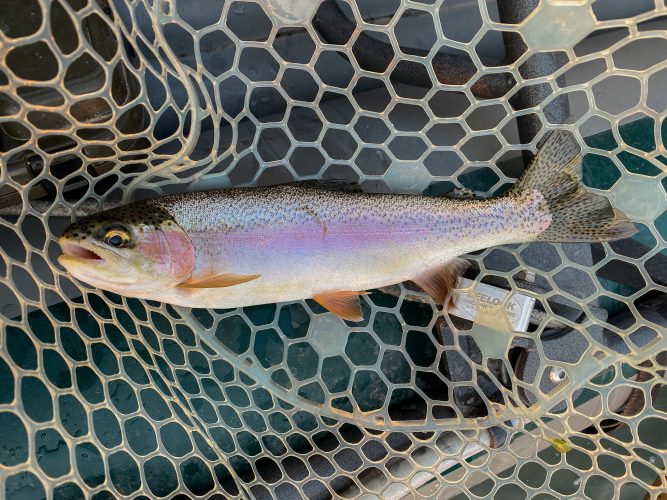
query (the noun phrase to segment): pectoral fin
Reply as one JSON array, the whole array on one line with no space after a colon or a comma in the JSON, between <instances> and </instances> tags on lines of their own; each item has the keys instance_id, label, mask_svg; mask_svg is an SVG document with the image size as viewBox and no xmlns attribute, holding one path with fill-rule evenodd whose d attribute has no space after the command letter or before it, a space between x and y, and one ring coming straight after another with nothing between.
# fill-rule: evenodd
<instances>
[{"instance_id":1,"label":"pectoral fin","mask_svg":"<svg viewBox=\"0 0 667 500\"><path fill-rule=\"evenodd\" d=\"M423 273L419 275L412 280L434 299L437 303L445 305L445 301L449 300L452 289L455 288L459 278L465 271L470 264L465 259L455 258L441 266Z\"/></svg>"},{"instance_id":2,"label":"pectoral fin","mask_svg":"<svg viewBox=\"0 0 667 500\"><path fill-rule=\"evenodd\" d=\"M345 320L357 322L362 320L363 316L360 308L359 295L366 294L366 292L348 291L337 291L333 292L327 292L315 295L313 299L332 313Z\"/></svg>"},{"instance_id":3,"label":"pectoral fin","mask_svg":"<svg viewBox=\"0 0 667 500\"><path fill-rule=\"evenodd\" d=\"M206 276L201 278L187 280L178 286L182 288L220 288L232 286L251 281L260 277L261 275L257 274L253 275L229 274L221 274L217 275Z\"/></svg>"}]
</instances>

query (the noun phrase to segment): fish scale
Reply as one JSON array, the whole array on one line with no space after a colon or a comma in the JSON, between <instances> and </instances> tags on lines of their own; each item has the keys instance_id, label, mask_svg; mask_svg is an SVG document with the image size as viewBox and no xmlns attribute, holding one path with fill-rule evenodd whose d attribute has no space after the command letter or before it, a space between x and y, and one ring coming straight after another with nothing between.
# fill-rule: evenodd
<instances>
[{"instance_id":1,"label":"fish scale","mask_svg":"<svg viewBox=\"0 0 667 500\"><path fill-rule=\"evenodd\" d=\"M195 249L196 260L193 277L224 272L261 275L259 279L229 288L189 292L186 299L179 298L179 291L164 291L159 300L177 301L183 305L202 303L223 307L293 300L329 290L366 290L411 279L421 272L450 260L459 255L480 247L527 239L531 236L516 213L516 203L510 198L469 202L412 196L341 193L289 186L272 188L190 194L163 199L158 202L187 233ZM534 236L541 231L535 224Z\"/></svg>"}]
</instances>

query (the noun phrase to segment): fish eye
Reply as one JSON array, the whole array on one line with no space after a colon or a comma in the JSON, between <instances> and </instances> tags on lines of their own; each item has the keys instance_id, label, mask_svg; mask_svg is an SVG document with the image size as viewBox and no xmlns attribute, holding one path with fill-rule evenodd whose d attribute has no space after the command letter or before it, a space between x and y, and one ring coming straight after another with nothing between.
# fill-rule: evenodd
<instances>
[{"instance_id":1,"label":"fish eye","mask_svg":"<svg viewBox=\"0 0 667 500\"><path fill-rule=\"evenodd\" d=\"M104 237L104 242L109 245L116 248L124 248L128 246L131 240L131 236L129 232L125 228L119 227L112 227L107 230Z\"/></svg>"}]
</instances>

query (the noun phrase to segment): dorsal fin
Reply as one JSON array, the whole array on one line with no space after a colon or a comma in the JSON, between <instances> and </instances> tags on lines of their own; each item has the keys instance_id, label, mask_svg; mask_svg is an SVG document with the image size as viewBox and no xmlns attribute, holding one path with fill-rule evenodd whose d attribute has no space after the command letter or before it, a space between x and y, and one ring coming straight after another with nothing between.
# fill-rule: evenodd
<instances>
[{"instance_id":1,"label":"dorsal fin","mask_svg":"<svg viewBox=\"0 0 667 500\"><path fill-rule=\"evenodd\" d=\"M443 195L448 198L457 199L478 199L479 197L476 192L468 188L463 187L461 188L454 188Z\"/></svg>"},{"instance_id":2,"label":"dorsal fin","mask_svg":"<svg viewBox=\"0 0 667 500\"><path fill-rule=\"evenodd\" d=\"M339 192L363 192L361 186L357 183L341 179L308 179L306 180L296 181L284 184L283 185L306 188L317 189Z\"/></svg>"}]
</instances>

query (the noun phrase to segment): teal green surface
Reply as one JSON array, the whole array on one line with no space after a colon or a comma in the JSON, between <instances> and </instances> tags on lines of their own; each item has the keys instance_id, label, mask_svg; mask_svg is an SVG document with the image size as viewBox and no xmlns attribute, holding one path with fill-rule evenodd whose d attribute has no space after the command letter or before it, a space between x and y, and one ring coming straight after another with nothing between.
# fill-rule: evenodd
<instances>
[{"instance_id":1,"label":"teal green surface","mask_svg":"<svg viewBox=\"0 0 667 500\"><path fill-rule=\"evenodd\" d=\"M584 157L583 164L583 183L590 187L604 190L609 189L621 178L621 173L609 157L595 154L589 154ZM651 118L643 118L619 127L619 133L625 143L641 151L648 152L656 151L655 136L655 121ZM623 151L616 155L627 171L636 174L655 177L663 171L644 159L629 152ZM618 144L610 130L586 138L586 143L591 147L607 151L617 148ZM602 278L598 278L601 285L607 290L623 296L628 296L637 291L625 285ZM600 306L608 310L610 314L616 314L628 308L624 303L601 295L598 302ZM657 244L656 239L646 226L638 225L640 231L632 238L640 243L651 248ZM656 228L663 237L667 236L667 212L656 219ZM661 125L661 137L663 144L667 142L667 118ZM667 179L662 179L663 185L667 191ZM659 159L665 161L664 157Z\"/></svg>"}]
</instances>

